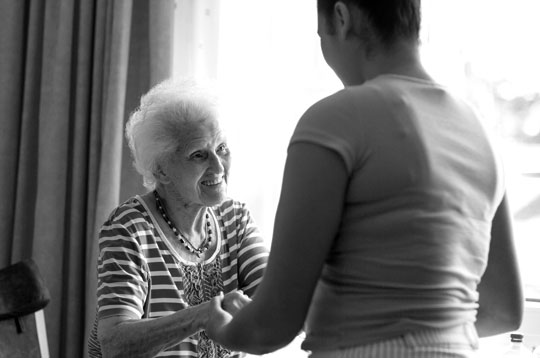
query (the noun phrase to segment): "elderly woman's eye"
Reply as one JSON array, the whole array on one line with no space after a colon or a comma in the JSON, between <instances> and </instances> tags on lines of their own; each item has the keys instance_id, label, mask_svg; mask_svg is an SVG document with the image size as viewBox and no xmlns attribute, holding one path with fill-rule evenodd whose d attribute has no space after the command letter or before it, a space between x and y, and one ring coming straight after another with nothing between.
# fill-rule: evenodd
<instances>
[{"instance_id":1,"label":"elderly woman's eye","mask_svg":"<svg viewBox=\"0 0 540 358\"><path fill-rule=\"evenodd\" d=\"M226 144L222 144L218 146L217 151L218 153L227 154L229 153L229 149Z\"/></svg>"},{"instance_id":2,"label":"elderly woman's eye","mask_svg":"<svg viewBox=\"0 0 540 358\"><path fill-rule=\"evenodd\" d=\"M190 158L195 159L202 159L204 158L204 154L201 152L195 152L190 155Z\"/></svg>"}]
</instances>

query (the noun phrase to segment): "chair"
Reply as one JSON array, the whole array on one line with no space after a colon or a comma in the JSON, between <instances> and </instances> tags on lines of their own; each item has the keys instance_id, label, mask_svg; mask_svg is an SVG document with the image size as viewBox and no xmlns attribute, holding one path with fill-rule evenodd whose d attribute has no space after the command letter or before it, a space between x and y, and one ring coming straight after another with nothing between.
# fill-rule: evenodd
<instances>
[{"instance_id":1,"label":"chair","mask_svg":"<svg viewBox=\"0 0 540 358\"><path fill-rule=\"evenodd\" d=\"M14 264L0 270L0 358L48 358L49 356L46 334L44 315L42 310L50 300L50 295L48 290L45 286L36 265L30 258Z\"/></svg>"}]
</instances>

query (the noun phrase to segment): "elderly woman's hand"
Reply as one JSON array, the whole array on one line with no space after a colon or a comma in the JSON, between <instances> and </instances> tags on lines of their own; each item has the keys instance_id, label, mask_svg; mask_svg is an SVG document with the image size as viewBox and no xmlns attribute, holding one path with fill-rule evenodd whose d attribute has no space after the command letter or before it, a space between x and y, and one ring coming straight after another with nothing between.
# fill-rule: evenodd
<instances>
[{"instance_id":1,"label":"elderly woman's hand","mask_svg":"<svg viewBox=\"0 0 540 358\"><path fill-rule=\"evenodd\" d=\"M221 308L234 316L238 311L252 300L240 290L235 290L225 294L221 302Z\"/></svg>"}]
</instances>

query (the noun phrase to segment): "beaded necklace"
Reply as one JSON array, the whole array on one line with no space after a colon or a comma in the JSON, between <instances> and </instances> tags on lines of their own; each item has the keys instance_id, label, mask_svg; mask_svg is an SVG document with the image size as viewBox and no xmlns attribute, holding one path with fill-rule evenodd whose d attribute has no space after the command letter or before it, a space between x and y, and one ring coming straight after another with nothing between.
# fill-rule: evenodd
<instances>
[{"instance_id":1,"label":"beaded necklace","mask_svg":"<svg viewBox=\"0 0 540 358\"><path fill-rule=\"evenodd\" d=\"M156 201L156 205L161 215L165 221L179 240L189 252L195 254L199 259L201 254L208 250L212 241L212 230L208 212L207 210L205 216L206 220L207 236L202 242L198 248L193 245L187 238L183 236L175 226L168 216L163 205L159 196L156 190L153 191Z\"/></svg>"}]
</instances>

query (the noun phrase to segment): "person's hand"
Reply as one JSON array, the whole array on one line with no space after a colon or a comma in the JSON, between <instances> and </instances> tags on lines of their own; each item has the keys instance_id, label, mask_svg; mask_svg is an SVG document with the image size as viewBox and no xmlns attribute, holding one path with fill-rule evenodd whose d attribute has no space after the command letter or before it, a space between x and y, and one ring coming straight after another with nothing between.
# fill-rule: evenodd
<instances>
[{"instance_id":1,"label":"person's hand","mask_svg":"<svg viewBox=\"0 0 540 358\"><path fill-rule=\"evenodd\" d=\"M252 300L240 290L236 290L230 292L226 294L221 302L221 307L230 314L234 316L237 312Z\"/></svg>"},{"instance_id":2,"label":"person's hand","mask_svg":"<svg viewBox=\"0 0 540 358\"><path fill-rule=\"evenodd\" d=\"M226 311L223 307L225 299L223 292L220 292L220 294L209 301L209 305L208 310L209 314L205 329L207 336L215 342L223 345L225 335L227 326L233 318L232 314Z\"/></svg>"}]
</instances>

